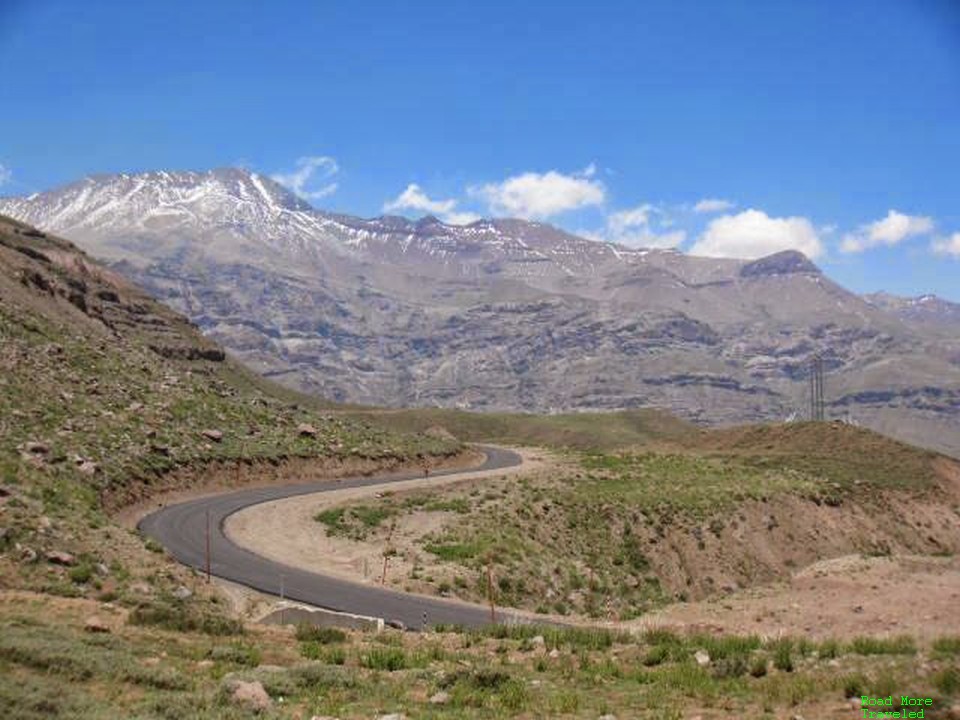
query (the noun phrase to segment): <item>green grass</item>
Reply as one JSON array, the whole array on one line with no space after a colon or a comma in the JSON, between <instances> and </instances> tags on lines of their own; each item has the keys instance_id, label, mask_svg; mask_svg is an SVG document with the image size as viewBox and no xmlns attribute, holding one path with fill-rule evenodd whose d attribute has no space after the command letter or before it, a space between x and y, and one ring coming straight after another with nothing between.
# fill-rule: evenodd
<instances>
[{"instance_id":1,"label":"green grass","mask_svg":"<svg viewBox=\"0 0 960 720\"><path fill-rule=\"evenodd\" d=\"M861 655L914 655L917 651L914 640L908 636L898 636L893 638L859 637L853 639L848 647L849 652Z\"/></svg>"},{"instance_id":2,"label":"green grass","mask_svg":"<svg viewBox=\"0 0 960 720\"><path fill-rule=\"evenodd\" d=\"M480 556L485 550L485 545L479 542L471 543L433 543L425 545L426 551L436 556L441 560L453 562L461 562L474 559Z\"/></svg>"}]
</instances>

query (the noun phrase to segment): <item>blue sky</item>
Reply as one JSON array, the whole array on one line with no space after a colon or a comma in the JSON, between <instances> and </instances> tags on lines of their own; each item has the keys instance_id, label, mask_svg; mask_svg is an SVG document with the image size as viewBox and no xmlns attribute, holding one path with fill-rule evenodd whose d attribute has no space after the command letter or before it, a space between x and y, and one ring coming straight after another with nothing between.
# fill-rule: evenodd
<instances>
[{"instance_id":1,"label":"blue sky","mask_svg":"<svg viewBox=\"0 0 960 720\"><path fill-rule=\"evenodd\" d=\"M206 168L240 164L284 179L321 208L368 216L388 211L415 216L430 212L455 223L493 214L535 217L593 237L646 245L674 245L695 253L753 256L784 247L805 249L835 278L855 291L934 292L960 302L960 3L949 0L550 2L235 2L0 0L0 194L21 194L48 188L94 172Z\"/></svg>"}]
</instances>

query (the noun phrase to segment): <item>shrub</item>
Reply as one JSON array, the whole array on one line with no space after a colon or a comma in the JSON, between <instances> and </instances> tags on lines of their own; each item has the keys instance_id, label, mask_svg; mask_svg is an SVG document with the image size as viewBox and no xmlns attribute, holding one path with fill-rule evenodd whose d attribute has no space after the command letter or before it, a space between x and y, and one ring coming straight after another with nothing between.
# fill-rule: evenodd
<instances>
[{"instance_id":1,"label":"shrub","mask_svg":"<svg viewBox=\"0 0 960 720\"><path fill-rule=\"evenodd\" d=\"M360 663L362 667L378 670L383 670L391 672L401 670L407 668L407 658L405 653L402 648L394 647L375 647L360 656Z\"/></svg>"},{"instance_id":2,"label":"shrub","mask_svg":"<svg viewBox=\"0 0 960 720\"><path fill-rule=\"evenodd\" d=\"M347 637L346 633L339 628L315 626L303 623L296 626L296 637L298 641L305 642L315 642L321 644L341 643L346 641Z\"/></svg>"}]
</instances>

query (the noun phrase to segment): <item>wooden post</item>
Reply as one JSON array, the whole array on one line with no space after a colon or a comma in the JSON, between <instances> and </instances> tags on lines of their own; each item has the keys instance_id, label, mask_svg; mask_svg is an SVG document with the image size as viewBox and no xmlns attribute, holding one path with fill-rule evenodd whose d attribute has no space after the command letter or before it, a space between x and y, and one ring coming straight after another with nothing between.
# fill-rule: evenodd
<instances>
[{"instance_id":1,"label":"wooden post","mask_svg":"<svg viewBox=\"0 0 960 720\"><path fill-rule=\"evenodd\" d=\"M211 581L210 534L210 514L208 509L206 513L205 549L205 560L207 581L208 585Z\"/></svg>"},{"instance_id":2,"label":"wooden post","mask_svg":"<svg viewBox=\"0 0 960 720\"><path fill-rule=\"evenodd\" d=\"M385 581L387 572L388 560L388 556L386 552L384 554L383 571L382 569L381 585L385 585Z\"/></svg>"},{"instance_id":3,"label":"wooden post","mask_svg":"<svg viewBox=\"0 0 960 720\"><path fill-rule=\"evenodd\" d=\"M494 624L496 623L495 603L493 590L492 569L491 565L488 563L487 567L488 591L488 597L490 605L491 623Z\"/></svg>"}]
</instances>

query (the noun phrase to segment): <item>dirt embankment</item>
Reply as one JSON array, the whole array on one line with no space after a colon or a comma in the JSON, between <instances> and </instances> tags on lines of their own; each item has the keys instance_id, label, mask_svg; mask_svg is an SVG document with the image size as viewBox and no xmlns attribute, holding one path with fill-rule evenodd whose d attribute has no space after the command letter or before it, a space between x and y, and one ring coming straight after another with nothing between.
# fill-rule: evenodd
<instances>
[{"instance_id":1,"label":"dirt embankment","mask_svg":"<svg viewBox=\"0 0 960 720\"><path fill-rule=\"evenodd\" d=\"M318 457L314 458L297 457L273 460L251 459L184 466L157 478L150 484L135 484L125 488L123 495L114 495L104 498L104 504L120 524L132 528L145 515L166 505L240 488L303 484L348 477L381 475L385 477L406 472L419 471L426 467L433 469L469 468L483 462L483 454L469 447L459 453L448 457L430 457L414 460Z\"/></svg>"}]
</instances>

